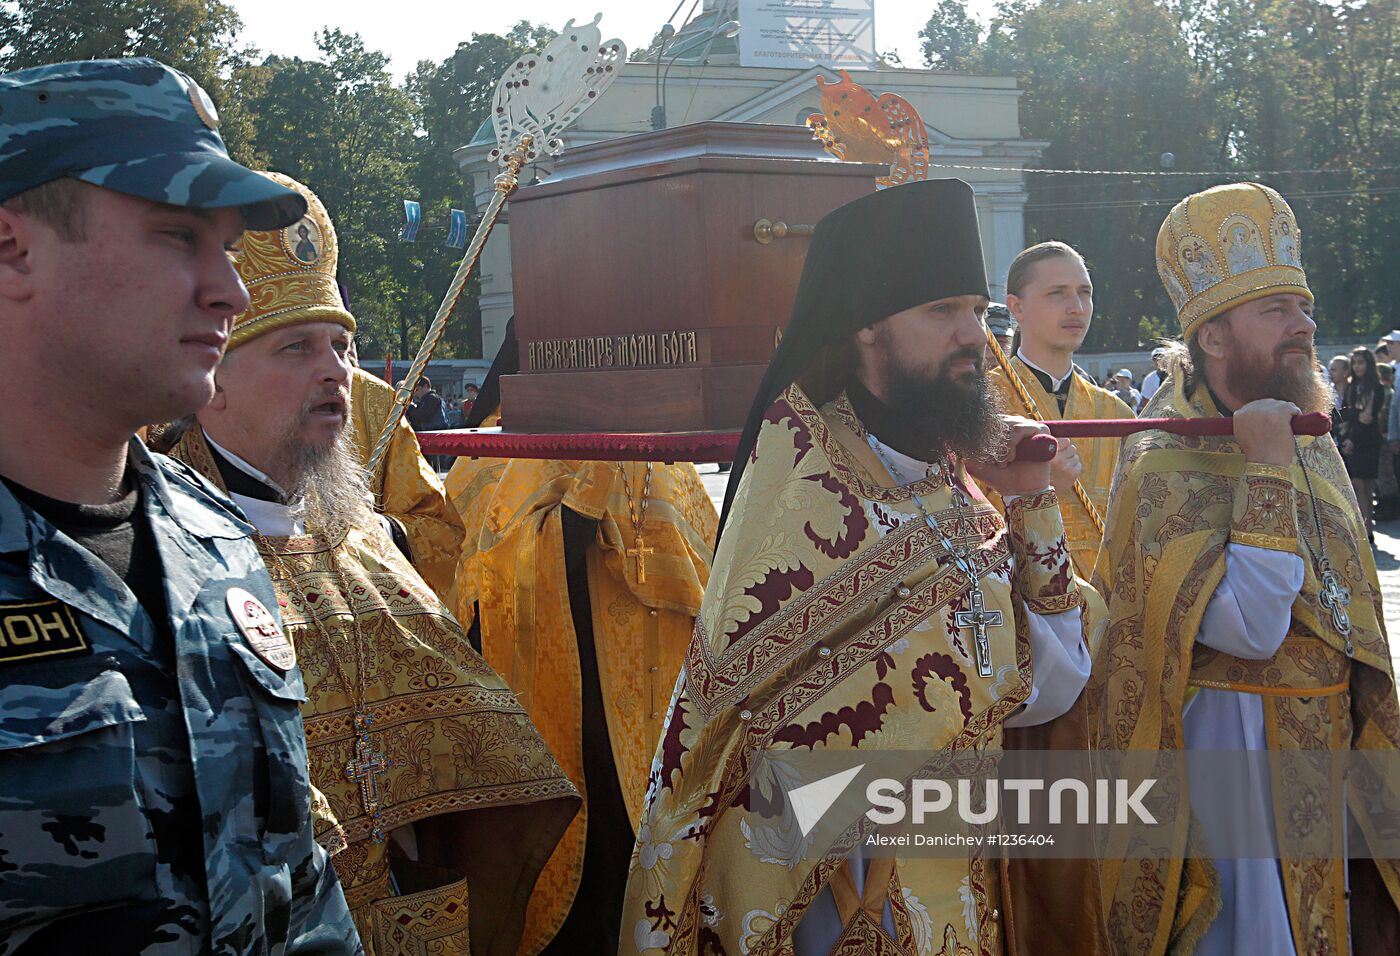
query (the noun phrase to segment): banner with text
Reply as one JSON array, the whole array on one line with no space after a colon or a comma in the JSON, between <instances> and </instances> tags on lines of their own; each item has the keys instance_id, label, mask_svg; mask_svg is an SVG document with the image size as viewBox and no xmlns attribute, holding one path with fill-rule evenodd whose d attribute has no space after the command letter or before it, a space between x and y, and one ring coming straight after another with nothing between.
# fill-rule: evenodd
<instances>
[{"instance_id":1,"label":"banner with text","mask_svg":"<svg viewBox=\"0 0 1400 956\"><path fill-rule=\"evenodd\" d=\"M874 0L739 0L739 49L741 66L804 67L820 65L829 67L861 68L876 64L874 17Z\"/></svg>"}]
</instances>

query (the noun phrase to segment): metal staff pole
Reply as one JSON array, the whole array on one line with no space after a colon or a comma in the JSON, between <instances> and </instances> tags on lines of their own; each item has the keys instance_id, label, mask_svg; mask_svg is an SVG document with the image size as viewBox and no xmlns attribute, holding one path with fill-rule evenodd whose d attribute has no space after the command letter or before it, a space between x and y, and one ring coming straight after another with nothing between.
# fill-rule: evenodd
<instances>
[{"instance_id":1,"label":"metal staff pole","mask_svg":"<svg viewBox=\"0 0 1400 956\"><path fill-rule=\"evenodd\" d=\"M507 199L518 187L518 175L524 164L533 139L527 135L505 161L506 169L494 179L495 191L488 205L423 342L395 397L394 404L375 443L368 465L370 475L376 474L415 388L444 333L449 319L461 299L467 281Z\"/></svg>"}]
</instances>

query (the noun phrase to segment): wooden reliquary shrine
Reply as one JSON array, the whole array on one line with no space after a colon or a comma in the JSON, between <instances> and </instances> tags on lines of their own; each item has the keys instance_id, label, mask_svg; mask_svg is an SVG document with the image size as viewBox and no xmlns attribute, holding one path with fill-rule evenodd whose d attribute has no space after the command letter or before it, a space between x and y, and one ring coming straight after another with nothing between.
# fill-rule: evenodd
<instances>
[{"instance_id":1,"label":"wooden reliquary shrine","mask_svg":"<svg viewBox=\"0 0 1400 956\"><path fill-rule=\"evenodd\" d=\"M734 430L740 427L793 304L812 225L832 209L872 191L887 166L831 161L803 127L705 123L617 139L569 150L562 156L549 182L520 189L510 203L510 237L516 327L522 371L502 379L502 425L511 432L657 432Z\"/></svg>"}]
</instances>

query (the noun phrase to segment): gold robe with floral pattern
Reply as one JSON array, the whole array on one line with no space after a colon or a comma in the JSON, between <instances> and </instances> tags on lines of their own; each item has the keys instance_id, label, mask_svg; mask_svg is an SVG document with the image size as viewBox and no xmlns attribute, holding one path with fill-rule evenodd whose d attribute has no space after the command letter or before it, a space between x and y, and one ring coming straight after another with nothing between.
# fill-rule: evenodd
<instances>
[{"instance_id":1,"label":"gold robe with floral pattern","mask_svg":"<svg viewBox=\"0 0 1400 956\"><path fill-rule=\"evenodd\" d=\"M404 416L398 426L377 472L370 479L376 510L401 526L408 542L413 566L446 605L453 606L452 592L463 533L457 512L448 500L441 481L420 450L415 434ZM351 426L354 445L366 466L383 424L388 419L396 393L391 386L362 369L354 369L351 378Z\"/></svg>"},{"instance_id":2,"label":"gold robe with floral pattern","mask_svg":"<svg viewBox=\"0 0 1400 956\"><path fill-rule=\"evenodd\" d=\"M1135 418L1133 410L1114 394L1087 381L1076 370L1073 374L1065 409L1061 412L1057 399L1045 391L1034 371L1017 356L1010 357L1012 367L1032 398L1041 417L1047 421ZM1102 518L1107 505L1121 440L1116 438L1072 438L1083 464L1080 483ZM1063 520L1076 570L1086 579L1092 576L1103 537L1076 494L1068 492L1060 496ZM1023 405L1000 367L990 371L989 378L1002 394L1007 414L1034 417ZM996 506L1002 504L995 493L988 491L988 497Z\"/></svg>"},{"instance_id":3,"label":"gold robe with floral pattern","mask_svg":"<svg viewBox=\"0 0 1400 956\"><path fill-rule=\"evenodd\" d=\"M454 572L453 594L454 598L453 610L464 627L470 627L475 618L480 589L482 555L477 545L491 507L495 488L511 459L458 456L443 482L447 499L454 509L463 528L463 537Z\"/></svg>"},{"instance_id":4,"label":"gold robe with floral pattern","mask_svg":"<svg viewBox=\"0 0 1400 956\"><path fill-rule=\"evenodd\" d=\"M1184 750L1183 709L1201 687L1257 694L1262 700L1269 751L1321 752L1370 750L1394 752L1400 745L1400 718L1376 570L1343 463L1331 438L1298 437L1299 461L1287 468L1247 463L1233 437L1186 437L1150 430L1125 439L1095 581L1108 604L1109 622L1084 695L1097 745L1105 750L1163 752ZM1289 856L1315 820L1331 828L1338 848L1345 834L1336 825L1350 814L1367 844L1395 846L1400 834L1400 796L1392 781L1353 774L1350 784L1284 772L1276 762L1272 769L1273 818L1294 942L1299 956L1394 951L1400 878L1395 860L1352 859L1349 897L1346 853L1323 859ZM1103 868L1106 913L1115 952L1149 955L1193 951L1220 909L1220 895L1210 853L1192 819L1187 788L1163 781L1175 808L1170 857L1109 852ZM1226 572L1225 546L1231 542L1303 555L1306 579L1293 605L1290 629L1278 652L1268 660L1245 660L1196 642L1206 606ZM1313 509L1320 515L1326 554L1350 591L1351 635L1343 637L1320 602L1319 572L1302 542L1319 540ZM1166 381L1144 409L1144 417L1213 417L1219 414L1203 385L1188 397L1179 370ZM1348 908L1353 936L1347 938Z\"/></svg>"},{"instance_id":5,"label":"gold robe with floral pattern","mask_svg":"<svg viewBox=\"0 0 1400 956\"><path fill-rule=\"evenodd\" d=\"M318 840L330 853L369 956L470 956L487 952L510 956L497 940L471 939L470 929L514 923L516 933L530 889L579 805L578 795L510 688L470 647L455 620L376 522L369 528L352 527L331 542L317 535L254 538L275 586L285 631L295 648L308 695L301 708L306 731L311 781L321 797L312 801ZM438 824L449 815L472 835L472 851L461 859L427 862L434 849L420 841L421 860L402 859L393 840L378 842L371 834L376 824L386 833L411 824ZM386 768L374 773L381 809L377 819L368 814L359 783L346 773L356 754L356 704L370 719L370 744ZM201 429L189 429L170 452L220 486L224 485Z\"/></svg>"},{"instance_id":6,"label":"gold robe with floral pattern","mask_svg":"<svg viewBox=\"0 0 1400 956\"><path fill-rule=\"evenodd\" d=\"M853 897L843 855L807 859L796 844L753 836L743 805L754 753L794 750L926 751L933 759L1001 749L1003 724L1031 694L1033 660L1025 610L1054 615L1080 606L1084 587L1071 574L1057 499L1051 491L1014 500L1007 522L981 496L959 509L943 477L895 488L844 394L818 411L795 384L769 408L739 488L653 766L625 903L622 954L783 956L792 952L795 929L818 895L831 886L844 928L833 952L872 956L999 955L1010 950L1015 913L1002 914L1017 891L995 853L976 848L965 858L872 860L866 900ZM989 610L1000 611L1009 625L988 630L994 677L980 678L967 631L954 626L954 611L967 609L972 584L922 518L914 496L919 494L956 545L967 547ZM893 915L894 938L880 925L879 912L886 901ZM1059 953L1060 949L1017 946L1016 952Z\"/></svg>"},{"instance_id":7,"label":"gold robe with floral pattern","mask_svg":"<svg viewBox=\"0 0 1400 956\"><path fill-rule=\"evenodd\" d=\"M595 654L611 752L627 814L635 830L667 700L672 692L707 582L718 515L693 465L654 463L643 525L645 581L639 580L634 527L627 497L639 513L647 466L643 463L461 458L449 474L447 484L468 532L458 568L457 609L463 622L478 608L484 657L506 678L570 777L583 793L582 690L578 640L569 602L561 511L565 507L599 524L586 558ZM535 953L554 937L571 909L581 876L588 822L586 802L540 879L531 903L522 954Z\"/></svg>"}]
</instances>

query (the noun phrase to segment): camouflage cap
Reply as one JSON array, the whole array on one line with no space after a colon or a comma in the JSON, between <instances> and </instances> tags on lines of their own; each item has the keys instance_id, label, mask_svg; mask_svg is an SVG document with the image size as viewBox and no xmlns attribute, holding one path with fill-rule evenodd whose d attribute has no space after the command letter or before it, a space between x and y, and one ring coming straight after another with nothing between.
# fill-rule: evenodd
<instances>
[{"instance_id":1,"label":"camouflage cap","mask_svg":"<svg viewBox=\"0 0 1400 956\"><path fill-rule=\"evenodd\" d=\"M247 229L276 229L297 221L307 209L302 195L232 161L218 131L218 111L204 90L189 77L150 58L130 58L53 64L0 75L0 201L65 176L134 196L186 208L242 208Z\"/></svg>"}]
</instances>

